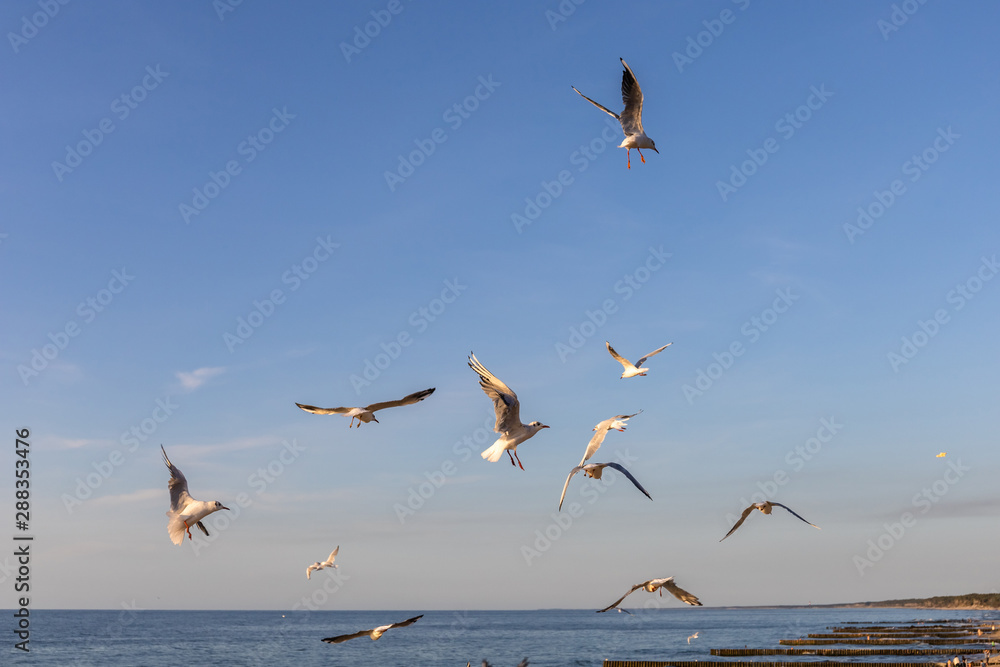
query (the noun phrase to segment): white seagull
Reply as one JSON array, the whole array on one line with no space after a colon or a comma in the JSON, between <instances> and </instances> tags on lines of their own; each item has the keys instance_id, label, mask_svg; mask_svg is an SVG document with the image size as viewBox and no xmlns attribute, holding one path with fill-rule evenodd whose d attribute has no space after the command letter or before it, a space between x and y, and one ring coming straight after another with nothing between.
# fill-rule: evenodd
<instances>
[{"instance_id":1,"label":"white seagull","mask_svg":"<svg viewBox=\"0 0 1000 667\"><path fill-rule=\"evenodd\" d=\"M165 514L169 518L168 525L168 532L174 544L181 545L185 532L191 540L190 526L195 525L208 537L209 533L202 522L205 517L219 510L230 510L217 501L206 502L193 499L189 493L187 480L181 471L171 463L161 444L161 449L165 463L171 473L171 477L168 483L171 501L170 510Z\"/></svg>"},{"instance_id":2,"label":"white seagull","mask_svg":"<svg viewBox=\"0 0 1000 667\"><path fill-rule=\"evenodd\" d=\"M306 568L307 579L311 579L311 572L315 570L320 570L329 567L335 568L339 567L334 562L335 558L339 551L339 544L330 554L327 560L323 562L316 562Z\"/></svg>"},{"instance_id":3,"label":"white seagull","mask_svg":"<svg viewBox=\"0 0 1000 667\"><path fill-rule=\"evenodd\" d=\"M401 622L380 626L374 629L361 631L351 634L332 637L322 639L323 642L330 643L338 643L365 636L369 636L373 641L377 640L387 631L394 628L407 626L412 624L422 617L422 614Z\"/></svg>"},{"instance_id":4,"label":"white seagull","mask_svg":"<svg viewBox=\"0 0 1000 667\"><path fill-rule=\"evenodd\" d=\"M630 361L619 355L611 345L606 341L607 348L612 357L624 367L624 371L620 377L623 379L639 376L646 376L648 369L641 368L644 362L649 358L659 353L673 344L669 343L641 357L634 366Z\"/></svg>"},{"instance_id":5,"label":"white seagull","mask_svg":"<svg viewBox=\"0 0 1000 667\"><path fill-rule=\"evenodd\" d=\"M699 631L688 637L687 638L687 643L689 644L691 643L691 639L697 639L700 631Z\"/></svg>"},{"instance_id":6,"label":"white seagull","mask_svg":"<svg viewBox=\"0 0 1000 667\"><path fill-rule=\"evenodd\" d=\"M351 417L349 428L353 426L355 417L358 421L358 428L362 423L368 423L372 421L379 423L374 413L379 410L413 404L423 400L434 392L436 388L429 388L409 395L400 400L375 403L364 407L348 407L322 408L296 403L298 407L307 412L318 414L341 414Z\"/></svg>"},{"instance_id":7,"label":"white seagull","mask_svg":"<svg viewBox=\"0 0 1000 667\"><path fill-rule=\"evenodd\" d=\"M740 518L737 522L723 538L720 542L727 538L741 526L754 509L756 509L767 515L772 513L773 506L782 507L804 522L813 527L819 529L819 527L809 522L788 507L780 503L768 501L761 503L755 503L744 510Z\"/></svg>"},{"instance_id":8,"label":"white seagull","mask_svg":"<svg viewBox=\"0 0 1000 667\"><path fill-rule=\"evenodd\" d=\"M664 588L680 600L692 606L703 606L697 597L678 587L674 582L673 577L654 579L634 586L624 595L612 604L596 613L602 613L616 607L629 595L639 589L644 589L648 592L654 592L658 590L661 597Z\"/></svg>"},{"instance_id":9,"label":"white seagull","mask_svg":"<svg viewBox=\"0 0 1000 667\"><path fill-rule=\"evenodd\" d=\"M480 363L473 353L470 353L468 364L480 377L480 385L489 398L493 400L496 417L494 431L501 434L492 446L480 453L483 458L491 462L497 462L506 450L513 466L516 457L518 466L523 467L516 452L517 446L533 436L540 430L549 427L537 421L526 424L521 423L519 415L519 402L515 393L503 382L495 376Z\"/></svg>"},{"instance_id":10,"label":"white seagull","mask_svg":"<svg viewBox=\"0 0 1000 667\"><path fill-rule=\"evenodd\" d=\"M639 85L629 66L620 58L624 69L621 86L623 102L625 106L621 115L617 114L583 94L573 86L573 90L597 107L610 115L620 122L625 136L619 148L623 147L627 148L627 165L630 170L630 151L633 147L638 151L642 162L645 162L640 149L645 148L654 150L658 153L654 141L645 134L642 125L642 110L643 96Z\"/></svg>"},{"instance_id":11,"label":"white seagull","mask_svg":"<svg viewBox=\"0 0 1000 667\"><path fill-rule=\"evenodd\" d=\"M584 455L579 465L582 466L595 454L602 444L608 432L613 429L623 432L626 427L626 422L633 417L641 414L642 410L631 415L620 415L601 421L592 429L595 433L589 442Z\"/></svg>"},{"instance_id":12,"label":"white seagull","mask_svg":"<svg viewBox=\"0 0 1000 667\"><path fill-rule=\"evenodd\" d=\"M592 463L574 467L570 472L565 483L560 500L559 507L560 512L567 491L569 482L576 473L582 470L586 476L596 479L601 479L604 467L610 467L624 474L633 484L633 485L651 500L651 496L649 494L624 466L614 462L607 463Z\"/></svg>"}]
</instances>

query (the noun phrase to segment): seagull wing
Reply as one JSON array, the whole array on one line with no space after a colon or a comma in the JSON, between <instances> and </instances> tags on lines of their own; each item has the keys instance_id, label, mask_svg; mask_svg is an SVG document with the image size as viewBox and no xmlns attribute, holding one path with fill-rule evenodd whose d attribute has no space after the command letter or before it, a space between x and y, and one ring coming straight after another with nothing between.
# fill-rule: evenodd
<instances>
[{"instance_id":1,"label":"seagull wing","mask_svg":"<svg viewBox=\"0 0 1000 667\"><path fill-rule=\"evenodd\" d=\"M626 370L632 367L632 363L617 353L607 340L606 345L608 350L612 357L620 363Z\"/></svg>"},{"instance_id":2,"label":"seagull wing","mask_svg":"<svg viewBox=\"0 0 1000 667\"><path fill-rule=\"evenodd\" d=\"M623 596L607 607L601 610L598 610L597 613L605 612L616 607L629 595L635 591L643 587L650 582L644 582L634 586L625 594Z\"/></svg>"},{"instance_id":3,"label":"seagull wing","mask_svg":"<svg viewBox=\"0 0 1000 667\"><path fill-rule=\"evenodd\" d=\"M620 58L624 70L622 78L622 97L625 107L620 118L625 135L642 134L643 130L641 120L643 97L640 87L630 67Z\"/></svg>"},{"instance_id":4,"label":"seagull wing","mask_svg":"<svg viewBox=\"0 0 1000 667\"><path fill-rule=\"evenodd\" d=\"M311 572L315 570L319 569L318 564L314 563L314 564L307 567L307 579L311 579Z\"/></svg>"},{"instance_id":5,"label":"seagull wing","mask_svg":"<svg viewBox=\"0 0 1000 667\"><path fill-rule=\"evenodd\" d=\"M697 597L682 589L676 585L672 577L663 584L663 588L665 588L681 601L693 606L702 606L702 604Z\"/></svg>"},{"instance_id":6,"label":"seagull wing","mask_svg":"<svg viewBox=\"0 0 1000 667\"><path fill-rule=\"evenodd\" d=\"M495 432L504 433L521 425L519 414L519 402L515 393L503 382L495 376L480 363L474 354L470 353L469 366L480 376L480 385L487 396L493 400L496 415Z\"/></svg>"},{"instance_id":7,"label":"seagull wing","mask_svg":"<svg viewBox=\"0 0 1000 667\"><path fill-rule=\"evenodd\" d=\"M583 469L583 465L577 466L572 469L567 477L562 493L559 504L559 509L560 511L568 488L568 485L572 477L578 472Z\"/></svg>"},{"instance_id":8,"label":"seagull wing","mask_svg":"<svg viewBox=\"0 0 1000 667\"><path fill-rule=\"evenodd\" d=\"M602 444L610 428L611 423L616 419L612 418L598 423L594 428L595 432L588 444L583 458L580 464L581 466L596 453Z\"/></svg>"},{"instance_id":9,"label":"seagull wing","mask_svg":"<svg viewBox=\"0 0 1000 667\"><path fill-rule=\"evenodd\" d=\"M771 502L772 505L781 507L785 509L798 518L802 521L815 528L820 529L819 527L814 524L808 521L785 505L772 501Z\"/></svg>"},{"instance_id":10,"label":"seagull wing","mask_svg":"<svg viewBox=\"0 0 1000 667\"><path fill-rule=\"evenodd\" d=\"M614 468L625 475L635 486L639 490L648 498L652 500L650 495L624 466L615 462L611 462L603 465Z\"/></svg>"},{"instance_id":11,"label":"seagull wing","mask_svg":"<svg viewBox=\"0 0 1000 667\"><path fill-rule=\"evenodd\" d=\"M163 454L163 459L171 474L171 478L168 482L168 487L171 499L171 511L178 512L191 501L193 500L188 491L188 484L186 479L182 472L175 466L169 460L162 445L161 450Z\"/></svg>"},{"instance_id":12,"label":"seagull wing","mask_svg":"<svg viewBox=\"0 0 1000 667\"><path fill-rule=\"evenodd\" d=\"M636 364L636 368L641 367L644 362L649 358L659 353L671 345L673 343L669 343L647 354L638 360Z\"/></svg>"},{"instance_id":13,"label":"seagull wing","mask_svg":"<svg viewBox=\"0 0 1000 667\"><path fill-rule=\"evenodd\" d=\"M198 521L196 525L206 536L209 536L209 533L206 528L202 521Z\"/></svg>"},{"instance_id":14,"label":"seagull wing","mask_svg":"<svg viewBox=\"0 0 1000 667\"><path fill-rule=\"evenodd\" d=\"M737 522L724 537L719 541L721 542L729 536L739 528L754 509L756 509L756 505L752 505L744 510L740 518Z\"/></svg>"},{"instance_id":15,"label":"seagull wing","mask_svg":"<svg viewBox=\"0 0 1000 667\"><path fill-rule=\"evenodd\" d=\"M602 105L593 100L582 93L574 87L571 88L575 91L585 99L600 109L613 117L617 120L621 120L620 115L608 109Z\"/></svg>"},{"instance_id":16,"label":"seagull wing","mask_svg":"<svg viewBox=\"0 0 1000 667\"><path fill-rule=\"evenodd\" d=\"M403 627L411 625L423 616L422 614L415 617L406 620L401 622L391 624L385 629L390 629L399 627Z\"/></svg>"},{"instance_id":17,"label":"seagull wing","mask_svg":"<svg viewBox=\"0 0 1000 667\"><path fill-rule=\"evenodd\" d=\"M332 563L339 552L339 544L331 553L327 560L327 562L331 562Z\"/></svg>"},{"instance_id":18,"label":"seagull wing","mask_svg":"<svg viewBox=\"0 0 1000 667\"><path fill-rule=\"evenodd\" d=\"M349 640L366 636L370 636L373 630L364 630L351 634L343 635L321 639L323 642L330 643L341 643Z\"/></svg>"},{"instance_id":19,"label":"seagull wing","mask_svg":"<svg viewBox=\"0 0 1000 667\"><path fill-rule=\"evenodd\" d=\"M408 405L421 401L434 392L436 388L429 388L409 395L400 400L375 403L366 407L365 410L372 412L383 409Z\"/></svg>"},{"instance_id":20,"label":"seagull wing","mask_svg":"<svg viewBox=\"0 0 1000 667\"><path fill-rule=\"evenodd\" d=\"M316 414L345 414L356 408L350 407L322 408L296 403L297 406L304 411Z\"/></svg>"}]
</instances>

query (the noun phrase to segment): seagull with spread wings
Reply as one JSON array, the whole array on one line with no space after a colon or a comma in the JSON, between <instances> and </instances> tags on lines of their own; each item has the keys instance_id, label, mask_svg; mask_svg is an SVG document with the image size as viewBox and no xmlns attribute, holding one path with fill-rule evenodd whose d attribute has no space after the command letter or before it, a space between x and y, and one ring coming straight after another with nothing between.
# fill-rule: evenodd
<instances>
[{"instance_id":1,"label":"seagull with spread wings","mask_svg":"<svg viewBox=\"0 0 1000 667\"><path fill-rule=\"evenodd\" d=\"M307 412L318 414L341 414L351 417L349 428L354 425L354 419L358 420L357 426L360 427L361 423L368 423L372 421L379 422L373 413L379 410L413 404L423 400L434 392L436 388L429 388L409 395L400 400L375 403L364 407L348 407L322 408L296 403L298 407Z\"/></svg>"},{"instance_id":2,"label":"seagull with spread wings","mask_svg":"<svg viewBox=\"0 0 1000 667\"><path fill-rule=\"evenodd\" d=\"M740 518L721 541L725 539L738 529L752 512L756 509L767 515L772 513L773 506L782 507L802 521L815 528L819 529L819 527L809 522L801 516L786 506L780 503L771 501L767 501L760 503L755 503L744 510Z\"/></svg>"},{"instance_id":3,"label":"seagull with spread wings","mask_svg":"<svg viewBox=\"0 0 1000 667\"><path fill-rule=\"evenodd\" d=\"M592 463L574 467L570 472L565 483L560 500L559 507L560 512L567 491L569 482L576 473L582 470L586 476L596 479L601 479L605 467L610 467L624 474L633 484L633 485L651 500L651 496L625 467L615 462L608 463Z\"/></svg>"},{"instance_id":4,"label":"seagull with spread wings","mask_svg":"<svg viewBox=\"0 0 1000 667\"><path fill-rule=\"evenodd\" d=\"M584 455L579 465L582 466L593 456L600 447L609 431L613 429L622 432L625 430L627 420L642 413L642 409L640 411L631 415L619 415L602 421L593 427L594 434L589 442Z\"/></svg>"},{"instance_id":5,"label":"seagull with spread wings","mask_svg":"<svg viewBox=\"0 0 1000 667\"><path fill-rule=\"evenodd\" d=\"M630 170L630 151L633 147L638 151L642 162L645 162L640 149L644 148L651 149L658 153L654 141L645 134L642 125L642 112L643 96L639 85L630 67L620 58L622 64L624 68L621 87L624 109L620 115L612 111L586 96L574 87L571 88L585 99L620 122L625 138L619 146L627 148L627 166Z\"/></svg>"},{"instance_id":6,"label":"seagull with spread wings","mask_svg":"<svg viewBox=\"0 0 1000 667\"><path fill-rule=\"evenodd\" d=\"M334 562L335 558L339 552L339 544L331 553L327 560L323 562L317 562L307 567L307 579L311 579L311 571L320 570L330 567L335 568L339 567Z\"/></svg>"},{"instance_id":7,"label":"seagull with spread wings","mask_svg":"<svg viewBox=\"0 0 1000 667\"><path fill-rule=\"evenodd\" d=\"M633 586L629 591L616 601L607 607L596 613L601 613L617 607L626 597L637 590L642 589L652 593L658 591L661 597L663 593L663 589L665 589L679 599L689 605L696 606L703 606L697 597L682 589L675 584L672 576L667 578L655 579Z\"/></svg>"},{"instance_id":8,"label":"seagull with spread wings","mask_svg":"<svg viewBox=\"0 0 1000 667\"><path fill-rule=\"evenodd\" d=\"M468 364L479 376L482 389L493 402L496 416L494 431L502 435L490 447L481 453L481 457L491 462L499 462L503 452L507 452L513 466L515 457L518 465L523 469L516 451L517 446L533 436L540 430L549 427L537 421L526 424L521 423L519 415L519 401L515 393L505 383L495 376L480 363L473 353L470 353Z\"/></svg>"},{"instance_id":9,"label":"seagull with spread wings","mask_svg":"<svg viewBox=\"0 0 1000 667\"><path fill-rule=\"evenodd\" d=\"M174 544L181 545L185 532L191 540L190 526L196 525L207 537L209 533L202 520L209 515L220 510L230 510L217 501L199 501L192 498L188 491L188 483L182 472L170 462L161 444L163 459L171 474L168 485L171 501L170 509L166 514L169 519L168 524L168 532Z\"/></svg>"},{"instance_id":10,"label":"seagull with spread wings","mask_svg":"<svg viewBox=\"0 0 1000 667\"><path fill-rule=\"evenodd\" d=\"M422 614L401 622L380 626L370 630L365 630L350 634L326 638L322 639L323 642L330 643L341 643L349 640L366 636L370 637L373 641L377 640L387 631L394 628L408 626L414 623L419 619L422 618Z\"/></svg>"},{"instance_id":11,"label":"seagull with spread wings","mask_svg":"<svg viewBox=\"0 0 1000 667\"><path fill-rule=\"evenodd\" d=\"M621 376L621 380L637 376L646 376L648 369L640 368L647 359L659 353L673 344L669 343L641 357L634 366L630 361L619 355L611 345L606 341L607 348L612 357L624 367L624 371Z\"/></svg>"}]
</instances>

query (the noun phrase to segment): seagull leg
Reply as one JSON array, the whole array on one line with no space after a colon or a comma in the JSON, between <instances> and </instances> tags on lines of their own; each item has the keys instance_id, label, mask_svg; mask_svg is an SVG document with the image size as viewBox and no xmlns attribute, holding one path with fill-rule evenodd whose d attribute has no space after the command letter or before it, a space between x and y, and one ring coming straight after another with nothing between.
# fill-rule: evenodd
<instances>
[{"instance_id":1,"label":"seagull leg","mask_svg":"<svg viewBox=\"0 0 1000 667\"><path fill-rule=\"evenodd\" d=\"M512 455L510 450L506 450L510 459L510 461L513 467L515 464L514 459Z\"/></svg>"},{"instance_id":2,"label":"seagull leg","mask_svg":"<svg viewBox=\"0 0 1000 667\"><path fill-rule=\"evenodd\" d=\"M193 539L191 535L190 528L190 527L187 523L187 522L182 520L186 528L187 534L189 540Z\"/></svg>"},{"instance_id":3,"label":"seagull leg","mask_svg":"<svg viewBox=\"0 0 1000 667\"><path fill-rule=\"evenodd\" d=\"M644 158L641 153L641 150L637 148L637 152L639 153L642 163L644 164L645 162Z\"/></svg>"},{"instance_id":4,"label":"seagull leg","mask_svg":"<svg viewBox=\"0 0 1000 667\"><path fill-rule=\"evenodd\" d=\"M627 148L627 168L630 169L630 150L631 149Z\"/></svg>"},{"instance_id":5,"label":"seagull leg","mask_svg":"<svg viewBox=\"0 0 1000 667\"><path fill-rule=\"evenodd\" d=\"M517 462L518 466L520 466L521 469L524 470L523 465L522 466L518 456L517 456L516 451L515 449L514 454L515 458L517 458Z\"/></svg>"}]
</instances>

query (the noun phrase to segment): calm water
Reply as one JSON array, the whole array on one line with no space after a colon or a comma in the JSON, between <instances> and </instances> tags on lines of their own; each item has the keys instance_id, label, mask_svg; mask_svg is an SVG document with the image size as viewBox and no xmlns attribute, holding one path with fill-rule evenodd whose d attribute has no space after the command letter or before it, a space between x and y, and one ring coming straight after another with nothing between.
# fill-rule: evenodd
<instances>
[{"instance_id":1,"label":"calm water","mask_svg":"<svg viewBox=\"0 0 1000 667\"><path fill-rule=\"evenodd\" d=\"M31 653L13 650L9 620L5 625L0 665L132 665L136 666L239 665L461 666L487 658L494 667L511 667L525 656L537 667L571 665L600 666L604 658L639 660L709 660L709 648L776 647L779 639L798 637L845 621L894 622L922 619L968 618L1000 620L1000 612L881 609L729 609L673 608L636 611L635 617L613 612L597 614L590 610L497 611L430 611L413 626L392 630L376 642L361 638L333 646L319 641L324 637L347 633L409 618L421 612L330 611L287 613L272 611L144 611L131 613L111 611L31 611ZM698 630L700 636L688 646L686 638Z\"/></svg>"}]
</instances>

